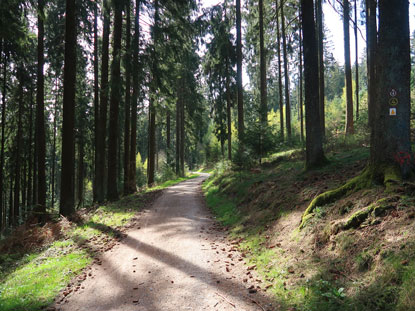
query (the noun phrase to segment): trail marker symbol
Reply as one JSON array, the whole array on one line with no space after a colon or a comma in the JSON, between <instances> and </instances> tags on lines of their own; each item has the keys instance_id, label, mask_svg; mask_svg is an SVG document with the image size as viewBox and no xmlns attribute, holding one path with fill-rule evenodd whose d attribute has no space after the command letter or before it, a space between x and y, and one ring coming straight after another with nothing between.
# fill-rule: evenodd
<instances>
[{"instance_id":1,"label":"trail marker symbol","mask_svg":"<svg viewBox=\"0 0 415 311\"><path fill-rule=\"evenodd\" d=\"M396 116L397 112L396 108L390 108L389 111L389 115L392 116Z\"/></svg>"},{"instance_id":2,"label":"trail marker symbol","mask_svg":"<svg viewBox=\"0 0 415 311\"><path fill-rule=\"evenodd\" d=\"M396 97L397 93L398 92L394 89L391 89L390 94L391 97Z\"/></svg>"},{"instance_id":3,"label":"trail marker symbol","mask_svg":"<svg viewBox=\"0 0 415 311\"><path fill-rule=\"evenodd\" d=\"M389 99L389 104L392 106L396 106L398 103L398 99L394 97Z\"/></svg>"}]
</instances>

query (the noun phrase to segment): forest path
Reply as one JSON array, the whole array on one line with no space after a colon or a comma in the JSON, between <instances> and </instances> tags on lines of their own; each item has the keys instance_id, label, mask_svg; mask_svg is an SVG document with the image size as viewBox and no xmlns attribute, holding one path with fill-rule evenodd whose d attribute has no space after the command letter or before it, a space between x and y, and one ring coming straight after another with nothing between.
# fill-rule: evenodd
<instances>
[{"instance_id":1,"label":"forest path","mask_svg":"<svg viewBox=\"0 0 415 311\"><path fill-rule=\"evenodd\" d=\"M248 287L258 286L254 271L247 271L241 256L226 238L226 234L217 224L205 206L200 186L207 175L203 173L200 177L186 181L166 189L150 208L142 211L119 244L101 256L99 264L94 264L91 268L91 274L82 284L82 289L68 296L65 302L55 305L57 310L68 311L119 311L220 310L273 310L263 291L249 293Z\"/></svg>"}]
</instances>

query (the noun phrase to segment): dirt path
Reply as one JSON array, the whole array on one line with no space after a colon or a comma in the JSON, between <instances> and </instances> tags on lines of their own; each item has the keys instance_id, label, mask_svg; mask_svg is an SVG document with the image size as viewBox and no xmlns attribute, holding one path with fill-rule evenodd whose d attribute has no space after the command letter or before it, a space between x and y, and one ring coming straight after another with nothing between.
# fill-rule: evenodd
<instances>
[{"instance_id":1,"label":"dirt path","mask_svg":"<svg viewBox=\"0 0 415 311\"><path fill-rule=\"evenodd\" d=\"M224 234L217 225L204 205L200 190L200 184L207 176L206 175L180 183L165 190L149 210L144 210L130 229L126 232L127 236L110 251L102 254L100 264L92 265L90 275L82 284L83 288L67 297L66 301L55 305L57 310L68 311L121 311L126 310L130 311L209 310L272 310L270 303L260 290L255 293L249 293L248 287L259 285L253 271L248 271L239 254L226 239Z\"/></svg>"}]
</instances>

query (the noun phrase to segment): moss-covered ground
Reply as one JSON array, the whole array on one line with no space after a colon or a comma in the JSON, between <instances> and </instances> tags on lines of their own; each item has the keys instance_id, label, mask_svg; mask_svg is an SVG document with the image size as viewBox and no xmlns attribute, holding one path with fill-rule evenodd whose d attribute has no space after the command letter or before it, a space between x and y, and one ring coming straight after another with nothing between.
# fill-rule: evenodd
<instances>
[{"instance_id":1,"label":"moss-covered ground","mask_svg":"<svg viewBox=\"0 0 415 311\"><path fill-rule=\"evenodd\" d=\"M229 229L230 237L238 242L239 248L244 254L247 265L255 265L262 278L262 289L272 293L280 310L302 310L306 311L345 310L365 311L382 310L415 310L415 225L415 185L407 182L396 186L394 192L388 191L382 185L366 185L346 192L328 204L322 201L314 206L308 219L303 219L304 212L316 196L332 189L337 189L363 172L369 153L367 148L358 147L328 154L329 164L321 169L305 172L301 151L295 151L273 156L262 166L248 171L233 171L230 165L221 164L203 186L207 203L221 223Z\"/></svg>"}]
</instances>

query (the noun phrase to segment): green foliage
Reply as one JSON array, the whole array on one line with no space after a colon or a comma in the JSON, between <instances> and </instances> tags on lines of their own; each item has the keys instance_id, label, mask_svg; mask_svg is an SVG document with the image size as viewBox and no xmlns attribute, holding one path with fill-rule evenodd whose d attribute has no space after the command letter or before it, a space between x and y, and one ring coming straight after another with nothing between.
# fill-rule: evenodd
<instances>
[{"instance_id":1,"label":"green foliage","mask_svg":"<svg viewBox=\"0 0 415 311\"><path fill-rule=\"evenodd\" d=\"M136 158L136 183L138 187L141 187L145 185L147 181L146 166L146 161L143 165L140 152L138 152Z\"/></svg>"},{"instance_id":2,"label":"green foliage","mask_svg":"<svg viewBox=\"0 0 415 311\"><path fill-rule=\"evenodd\" d=\"M268 155L276 149L277 141L277 137L273 134L273 130L269 125L264 126L259 122L255 122L249 124L246 129L244 135L243 143L247 150L249 156L259 161Z\"/></svg>"}]
</instances>

